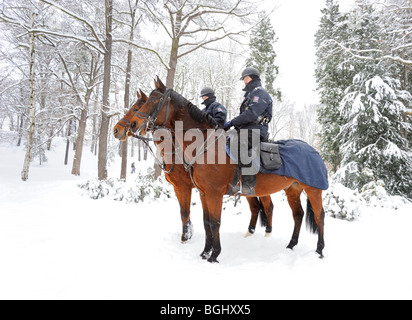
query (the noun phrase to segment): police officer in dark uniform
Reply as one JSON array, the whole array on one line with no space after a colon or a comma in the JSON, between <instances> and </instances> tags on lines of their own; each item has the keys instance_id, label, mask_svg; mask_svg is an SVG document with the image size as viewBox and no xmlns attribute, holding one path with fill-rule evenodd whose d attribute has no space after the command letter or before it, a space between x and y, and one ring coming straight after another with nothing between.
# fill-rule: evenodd
<instances>
[{"instance_id":1,"label":"police officer in dark uniform","mask_svg":"<svg viewBox=\"0 0 412 320\"><path fill-rule=\"evenodd\" d=\"M240 80L243 80L245 84L245 98L240 108L240 115L232 120L225 123L224 127L228 130L233 126L239 130L243 129L248 130L248 136L247 147L250 155L252 149L259 146L253 145L253 141L260 143L260 141L268 141L268 125L272 118L273 101L270 95L262 86L259 72L256 68L248 67L242 72L242 76ZM256 175L244 174L242 172L242 193L250 195L255 195L254 189L256 185ZM251 166L251 163L242 163L240 156L239 158L239 163L242 168L247 168ZM239 138L239 150L246 148L245 143L246 142ZM253 139L253 135L257 135L259 132L259 136ZM259 157L259 153L254 155Z\"/></svg>"},{"instance_id":2,"label":"police officer in dark uniform","mask_svg":"<svg viewBox=\"0 0 412 320\"><path fill-rule=\"evenodd\" d=\"M215 93L213 89L209 87L204 87L201 91L201 99L202 97L204 101L203 104L207 107L202 111L211 115L216 121L220 127L223 127L227 120L227 111L225 107L223 105L216 101L216 98Z\"/></svg>"}]
</instances>

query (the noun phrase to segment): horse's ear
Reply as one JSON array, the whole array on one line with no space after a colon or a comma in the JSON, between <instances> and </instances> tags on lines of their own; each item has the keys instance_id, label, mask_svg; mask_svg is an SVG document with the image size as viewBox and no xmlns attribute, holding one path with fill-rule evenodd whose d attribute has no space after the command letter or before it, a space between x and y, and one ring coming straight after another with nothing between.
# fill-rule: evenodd
<instances>
[{"instance_id":1,"label":"horse's ear","mask_svg":"<svg viewBox=\"0 0 412 320\"><path fill-rule=\"evenodd\" d=\"M160 89L162 91L166 91L166 87L162 82L159 77L158 75L157 78L155 82L155 85L156 89Z\"/></svg>"},{"instance_id":2,"label":"horse's ear","mask_svg":"<svg viewBox=\"0 0 412 320\"><path fill-rule=\"evenodd\" d=\"M139 88L140 94L140 99L145 102L148 100L148 99L144 92L140 89Z\"/></svg>"},{"instance_id":3,"label":"horse's ear","mask_svg":"<svg viewBox=\"0 0 412 320\"><path fill-rule=\"evenodd\" d=\"M140 100L141 100L141 92L140 88L137 92L137 99Z\"/></svg>"}]
</instances>

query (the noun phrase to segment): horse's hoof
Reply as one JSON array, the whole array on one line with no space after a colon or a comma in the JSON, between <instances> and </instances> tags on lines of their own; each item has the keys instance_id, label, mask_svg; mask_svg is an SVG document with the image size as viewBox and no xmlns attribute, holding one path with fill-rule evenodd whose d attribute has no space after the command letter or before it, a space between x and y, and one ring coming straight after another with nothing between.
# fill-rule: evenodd
<instances>
[{"instance_id":1,"label":"horse's hoof","mask_svg":"<svg viewBox=\"0 0 412 320\"><path fill-rule=\"evenodd\" d=\"M182 243L185 243L192 238L193 234L193 226L190 220L183 226L183 230L181 239Z\"/></svg>"},{"instance_id":2,"label":"horse's hoof","mask_svg":"<svg viewBox=\"0 0 412 320\"><path fill-rule=\"evenodd\" d=\"M248 230L244 237L245 238L247 238L253 236L253 233L250 233Z\"/></svg>"},{"instance_id":3,"label":"horse's hoof","mask_svg":"<svg viewBox=\"0 0 412 320\"><path fill-rule=\"evenodd\" d=\"M272 235L271 231L270 233L266 232L265 235L266 238L270 238Z\"/></svg>"},{"instance_id":4,"label":"horse's hoof","mask_svg":"<svg viewBox=\"0 0 412 320\"><path fill-rule=\"evenodd\" d=\"M322 254L322 250L316 250L316 253L320 254L319 255L319 259L323 259L324 257L323 252Z\"/></svg>"},{"instance_id":5,"label":"horse's hoof","mask_svg":"<svg viewBox=\"0 0 412 320\"><path fill-rule=\"evenodd\" d=\"M219 261L215 258L211 257L207 260L208 262L213 264L214 263L219 263Z\"/></svg>"},{"instance_id":6,"label":"horse's hoof","mask_svg":"<svg viewBox=\"0 0 412 320\"><path fill-rule=\"evenodd\" d=\"M294 248L298 243L298 241L292 239L287 247L287 249L289 249L293 250Z\"/></svg>"},{"instance_id":7,"label":"horse's hoof","mask_svg":"<svg viewBox=\"0 0 412 320\"><path fill-rule=\"evenodd\" d=\"M209 259L210 255L210 252L202 252L200 256L203 260L205 260Z\"/></svg>"},{"instance_id":8,"label":"horse's hoof","mask_svg":"<svg viewBox=\"0 0 412 320\"><path fill-rule=\"evenodd\" d=\"M191 238L192 237L187 237L184 235L182 235L181 239L181 243L184 244L186 244Z\"/></svg>"}]
</instances>

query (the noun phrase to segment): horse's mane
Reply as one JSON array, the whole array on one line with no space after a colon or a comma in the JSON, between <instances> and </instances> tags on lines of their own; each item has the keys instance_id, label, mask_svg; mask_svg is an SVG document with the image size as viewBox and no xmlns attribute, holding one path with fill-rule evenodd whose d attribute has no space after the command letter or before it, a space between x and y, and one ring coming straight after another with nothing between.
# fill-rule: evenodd
<instances>
[{"instance_id":1,"label":"horse's mane","mask_svg":"<svg viewBox=\"0 0 412 320\"><path fill-rule=\"evenodd\" d=\"M201 110L195 105L178 93L174 91L171 91L171 97L178 105L183 107L187 109L191 117L196 121L202 124L207 124L211 127L213 128L217 128L218 127L218 123L216 121L211 115L206 113Z\"/></svg>"}]
</instances>

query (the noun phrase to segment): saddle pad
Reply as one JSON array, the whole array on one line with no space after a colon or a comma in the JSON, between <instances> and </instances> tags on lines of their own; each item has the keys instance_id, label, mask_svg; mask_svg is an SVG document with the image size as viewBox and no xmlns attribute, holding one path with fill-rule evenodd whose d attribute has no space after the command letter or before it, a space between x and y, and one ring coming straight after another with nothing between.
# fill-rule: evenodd
<instances>
[{"instance_id":1,"label":"saddle pad","mask_svg":"<svg viewBox=\"0 0 412 320\"><path fill-rule=\"evenodd\" d=\"M285 140L275 141L274 143L279 145L279 151L282 161L282 166L276 170L266 170L261 164L260 169L260 173L271 174L275 174L281 176L285 176L294 178L303 183L322 190L327 190L329 186L326 167L318 152L304 141L292 139L294 140ZM230 153L229 146L227 146L226 151L229 157L234 161L237 159Z\"/></svg>"}]
</instances>

